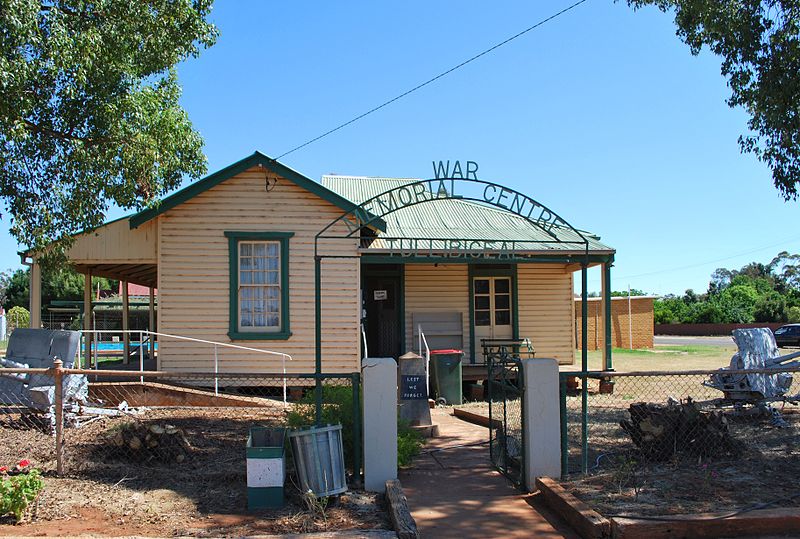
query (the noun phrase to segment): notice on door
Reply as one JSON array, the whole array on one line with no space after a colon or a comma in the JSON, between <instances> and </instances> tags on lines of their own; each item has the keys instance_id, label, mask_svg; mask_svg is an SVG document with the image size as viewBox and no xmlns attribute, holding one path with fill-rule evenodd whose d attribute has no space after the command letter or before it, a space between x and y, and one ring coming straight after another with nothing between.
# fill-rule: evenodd
<instances>
[{"instance_id":1,"label":"notice on door","mask_svg":"<svg viewBox=\"0 0 800 539\"><path fill-rule=\"evenodd\" d=\"M424 400L428 399L425 381L424 377L419 375L401 375L401 400Z\"/></svg>"},{"instance_id":2,"label":"notice on door","mask_svg":"<svg viewBox=\"0 0 800 539\"><path fill-rule=\"evenodd\" d=\"M378 301L382 300L386 300L388 297L388 291L386 290L374 290L374 300Z\"/></svg>"}]
</instances>

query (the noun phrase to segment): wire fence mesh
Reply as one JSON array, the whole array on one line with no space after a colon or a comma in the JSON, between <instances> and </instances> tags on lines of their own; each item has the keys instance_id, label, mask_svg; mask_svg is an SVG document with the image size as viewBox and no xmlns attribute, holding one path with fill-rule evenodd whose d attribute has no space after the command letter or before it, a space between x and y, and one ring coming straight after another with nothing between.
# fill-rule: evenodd
<instances>
[{"instance_id":1,"label":"wire fence mesh","mask_svg":"<svg viewBox=\"0 0 800 539\"><path fill-rule=\"evenodd\" d=\"M749 504L797 494L786 478L800 475L800 446L796 443L800 425L800 368L742 371L732 378L736 383L721 386L723 390L713 387L718 371L659 373L608 373L589 380L586 412L587 446L583 447L583 407L579 376L561 375L567 386L565 401L566 441L566 478L576 492L593 499L604 510L611 513L632 509L641 514L677 513L740 508ZM776 382L782 389L775 395L767 395L751 390L764 381Z\"/></svg>"},{"instance_id":2,"label":"wire fence mesh","mask_svg":"<svg viewBox=\"0 0 800 539\"><path fill-rule=\"evenodd\" d=\"M213 484L220 487L244 479L243 455L249 430L253 426L286 427L310 426L315 423L315 377L307 374L182 374L143 372L63 370L63 442L61 448L64 475L72 478L131 477L147 478L152 484L188 485ZM55 473L57 467L56 416L58 398L53 370L2 368L0 374L0 452L6 465L28 458L46 473ZM359 373L322 376L322 423L343 423L343 440L346 466L356 480L361 469L355 438L360 431Z\"/></svg>"},{"instance_id":3,"label":"wire fence mesh","mask_svg":"<svg viewBox=\"0 0 800 539\"><path fill-rule=\"evenodd\" d=\"M508 358L500 360L494 358L490 360L489 398L490 436L490 458L495 466L514 483L518 485L522 483L524 445L523 424L523 404L524 396L521 364L519 360Z\"/></svg>"}]
</instances>

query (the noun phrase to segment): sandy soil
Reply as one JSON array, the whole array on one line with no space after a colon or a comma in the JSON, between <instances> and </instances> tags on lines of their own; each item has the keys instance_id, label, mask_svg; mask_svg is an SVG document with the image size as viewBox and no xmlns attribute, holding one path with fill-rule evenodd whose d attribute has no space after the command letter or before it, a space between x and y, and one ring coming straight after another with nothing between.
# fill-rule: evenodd
<instances>
[{"instance_id":1,"label":"sandy soil","mask_svg":"<svg viewBox=\"0 0 800 539\"><path fill-rule=\"evenodd\" d=\"M252 514L247 512L245 450L244 444L249 426L276 424L275 410L248 408L188 408L150 410L134 418L105 418L76 429L67 429L65 437L65 477L56 477L53 438L40 430L29 428L9 429L8 415L0 426L0 460L13 464L17 459L28 458L45 473L45 488L32 515L32 521L21 525L0 522L0 535L51 535L80 534L161 536L172 535L239 535L356 529L385 529L389 527L388 517L378 496L362 492L350 492L330 502L323 515L314 515L308 511L297 489L292 487L292 477L286 490L288 503L284 508ZM193 449L185 462L134 461L111 446L109 440L121 425L131 421L173 425L183 430Z\"/></svg>"},{"instance_id":2,"label":"sandy soil","mask_svg":"<svg viewBox=\"0 0 800 539\"><path fill-rule=\"evenodd\" d=\"M783 428L774 427L768 418L747 418L728 415L729 430L734 440L742 444L744 450L740 458L675 456L671 461L662 463L648 462L641 455L617 422L626 416L615 410L593 411L590 432L589 475L573 473L563 486L604 515L628 514L651 515L736 511L756 505L774 503L774 507L800 507L800 493L793 478L800 476L800 446L797 434L800 430L800 414L786 410L782 417L790 426ZM572 451L570 460L573 471L579 469L578 451ZM572 439L580 440L575 432Z\"/></svg>"}]
</instances>

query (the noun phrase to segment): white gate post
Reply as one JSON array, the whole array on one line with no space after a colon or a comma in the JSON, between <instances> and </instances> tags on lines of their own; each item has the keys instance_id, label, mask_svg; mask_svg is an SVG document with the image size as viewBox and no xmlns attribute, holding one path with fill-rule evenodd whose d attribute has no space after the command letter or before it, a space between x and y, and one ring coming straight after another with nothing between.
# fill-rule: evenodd
<instances>
[{"instance_id":1,"label":"white gate post","mask_svg":"<svg viewBox=\"0 0 800 539\"><path fill-rule=\"evenodd\" d=\"M363 427L364 487L366 491L385 492L385 481L397 478L397 365L393 358L365 358L362 362L363 396Z\"/></svg>"},{"instance_id":2,"label":"white gate post","mask_svg":"<svg viewBox=\"0 0 800 539\"><path fill-rule=\"evenodd\" d=\"M524 483L529 492L534 490L536 477L546 477L557 478L561 475L560 444L559 370L557 360L548 358L522 359L522 366L524 389L524 405L525 471Z\"/></svg>"}]
</instances>

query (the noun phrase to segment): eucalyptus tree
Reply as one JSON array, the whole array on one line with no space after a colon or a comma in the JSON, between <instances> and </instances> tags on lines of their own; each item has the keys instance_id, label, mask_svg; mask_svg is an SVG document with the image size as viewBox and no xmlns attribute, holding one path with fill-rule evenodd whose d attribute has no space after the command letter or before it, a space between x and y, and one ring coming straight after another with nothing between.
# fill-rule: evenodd
<instances>
[{"instance_id":1,"label":"eucalyptus tree","mask_svg":"<svg viewBox=\"0 0 800 539\"><path fill-rule=\"evenodd\" d=\"M69 234L102 224L110 204L136 209L154 204L163 193L178 186L184 177L199 177L207 169L202 140L179 103L181 91L174 66L215 43L218 30L207 20L213 0L0 0L0 195L12 235L21 243L36 248L68 240Z\"/></svg>"},{"instance_id":2,"label":"eucalyptus tree","mask_svg":"<svg viewBox=\"0 0 800 539\"><path fill-rule=\"evenodd\" d=\"M721 72L726 78L731 94L727 101L728 106L743 108L750 116L746 131L738 138L741 151L754 154L771 169L774 184L786 200L797 200L800 176L800 0L627 0L635 9L650 4L673 14L678 36L689 46L692 53L697 55L705 46L722 58Z\"/></svg>"}]
</instances>

